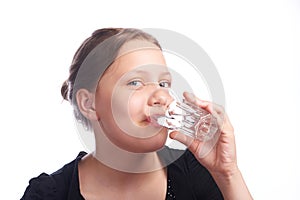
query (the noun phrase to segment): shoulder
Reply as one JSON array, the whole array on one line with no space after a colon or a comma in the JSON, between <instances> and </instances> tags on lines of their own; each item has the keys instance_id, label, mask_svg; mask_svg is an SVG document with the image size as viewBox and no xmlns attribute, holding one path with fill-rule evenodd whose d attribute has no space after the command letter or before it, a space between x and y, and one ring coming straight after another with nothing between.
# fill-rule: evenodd
<instances>
[{"instance_id":1,"label":"shoulder","mask_svg":"<svg viewBox=\"0 0 300 200\"><path fill-rule=\"evenodd\" d=\"M207 169L202 165L201 165L191 152L187 149L185 151L181 151L172 149L168 149L172 152L176 152L174 153L180 152L180 156L172 163L167 167L172 174L169 175L178 176L179 178L188 179L196 177L194 176L199 176L203 177L206 176L210 176L210 175Z\"/></svg>"},{"instance_id":2,"label":"shoulder","mask_svg":"<svg viewBox=\"0 0 300 200\"><path fill-rule=\"evenodd\" d=\"M208 172L205 167L204 167L198 162L194 156L188 149L184 150L175 149L167 147L165 147L160 153L159 151L159 155L163 155L160 157L163 157L163 161L171 164L167 167L172 170L176 170L178 172L183 173L186 175L189 173L196 171L199 174L199 170L204 173Z\"/></svg>"},{"instance_id":3,"label":"shoulder","mask_svg":"<svg viewBox=\"0 0 300 200\"><path fill-rule=\"evenodd\" d=\"M38 176L34 178L33 178L29 181L29 185L28 185L22 198L20 199L22 200L33 199L31 200L46 199L50 200L52 199L56 199L56 192L55 182L52 177L45 173L43 173Z\"/></svg>"},{"instance_id":4,"label":"shoulder","mask_svg":"<svg viewBox=\"0 0 300 200\"><path fill-rule=\"evenodd\" d=\"M27 187L21 200L48 200L67 199L68 191L70 186L72 182L73 177L75 177L74 173L78 173L76 169L79 161L86 153L81 151L76 158L76 159L65 165L54 173L50 174L43 173L38 176L33 178L29 181L29 185Z\"/></svg>"},{"instance_id":5,"label":"shoulder","mask_svg":"<svg viewBox=\"0 0 300 200\"><path fill-rule=\"evenodd\" d=\"M168 167L168 173L172 183L174 189L177 197L185 197L190 196L191 199L195 198L196 199L223 199L222 195L217 185L208 170L202 165L198 161L194 156L189 150L185 150L183 154L175 161L170 165Z\"/></svg>"}]
</instances>

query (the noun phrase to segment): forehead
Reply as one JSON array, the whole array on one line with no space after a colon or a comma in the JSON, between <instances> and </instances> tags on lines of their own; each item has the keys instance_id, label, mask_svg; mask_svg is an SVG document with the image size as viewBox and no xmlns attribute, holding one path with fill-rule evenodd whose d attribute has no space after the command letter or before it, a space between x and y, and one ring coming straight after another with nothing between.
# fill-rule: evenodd
<instances>
[{"instance_id":1,"label":"forehead","mask_svg":"<svg viewBox=\"0 0 300 200\"><path fill-rule=\"evenodd\" d=\"M120 57L127 54L131 52L138 51L138 50L153 49L160 50L160 48L155 44L146 40L143 40L136 39L128 41L122 45L118 52L118 56L116 57Z\"/></svg>"},{"instance_id":2,"label":"forehead","mask_svg":"<svg viewBox=\"0 0 300 200\"><path fill-rule=\"evenodd\" d=\"M118 57L115 61L109 68L107 72L108 77L109 76L113 76L117 78L118 78L127 73L131 71L139 70L143 69L152 70L157 70L157 67L153 67L156 66L161 66L160 69L165 72L166 68L162 66L167 66L163 55L160 49L154 48L144 48L146 49L133 50L135 51L128 52ZM148 67L143 67L146 66Z\"/></svg>"},{"instance_id":3,"label":"forehead","mask_svg":"<svg viewBox=\"0 0 300 200\"><path fill-rule=\"evenodd\" d=\"M158 82L162 80L162 79L171 81L172 79L171 73L169 72L167 67L165 65L149 64L148 65L144 65L133 69L124 74L118 79L120 81L121 85L122 83L130 81L135 80L143 81L144 83L149 82Z\"/></svg>"}]
</instances>

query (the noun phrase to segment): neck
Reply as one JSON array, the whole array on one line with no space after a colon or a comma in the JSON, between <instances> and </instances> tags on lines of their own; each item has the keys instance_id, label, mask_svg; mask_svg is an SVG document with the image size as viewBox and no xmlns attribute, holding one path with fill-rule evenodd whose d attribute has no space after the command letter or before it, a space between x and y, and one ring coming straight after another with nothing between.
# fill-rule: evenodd
<instances>
[{"instance_id":1,"label":"neck","mask_svg":"<svg viewBox=\"0 0 300 200\"><path fill-rule=\"evenodd\" d=\"M95 158L104 165L114 170L126 173L144 173L151 172L164 168L156 152L142 153L135 153L124 150L115 145L106 137L104 133L100 131L95 136L96 147L93 153L93 157Z\"/></svg>"},{"instance_id":2,"label":"neck","mask_svg":"<svg viewBox=\"0 0 300 200\"><path fill-rule=\"evenodd\" d=\"M115 169L108 166L102 163L102 162L95 158L96 152L93 153L95 155L89 154L82 159L79 164L79 170L80 190L86 199L90 198L88 197L94 198L97 194L106 195L107 199L115 199L119 194L123 194L116 199L122 198L127 199L134 199L132 195L133 193L136 199L142 199L142 196L147 196L152 195L151 199L162 199L166 195L165 193L167 185L166 186L167 173L166 169L162 169L154 171L137 173L127 172ZM159 194L160 198L156 198ZM154 194L155 196L155 198L152 198ZM136 162L139 159L135 159ZM127 198L122 195L126 196L127 193ZM155 193L152 191L156 191Z\"/></svg>"}]
</instances>

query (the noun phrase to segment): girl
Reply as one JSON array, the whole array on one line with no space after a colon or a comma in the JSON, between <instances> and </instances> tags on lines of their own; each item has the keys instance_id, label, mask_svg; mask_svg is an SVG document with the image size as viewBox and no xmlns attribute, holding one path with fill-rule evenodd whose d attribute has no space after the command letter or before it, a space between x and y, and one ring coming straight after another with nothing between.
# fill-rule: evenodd
<instances>
[{"instance_id":1,"label":"girl","mask_svg":"<svg viewBox=\"0 0 300 200\"><path fill-rule=\"evenodd\" d=\"M64 98L72 103L76 119L95 134L95 150L91 153L80 152L76 159L50 175L43 173L35 178L31 179L22 199L73 199L185 199L252 199L247 187L237 166L233 128L222 108L207 101L203 101L189 93L183 93L186 100L212 113L219 121L221 129L220 137L216 145L205 157L201 156L202 142L176 131L171 132L169 137L186 145L188 149L184 151L171 149L165 146L168 130L155 124L151 119L151 114L162 112L173 100L168 91L171 86L172 78L167 68L161 48L157 40L150 35L138 29L128 29L108 28L95 31L77 50L70 68L70 75L63 85L61 91Z\"/></svg>"}]
</instances>

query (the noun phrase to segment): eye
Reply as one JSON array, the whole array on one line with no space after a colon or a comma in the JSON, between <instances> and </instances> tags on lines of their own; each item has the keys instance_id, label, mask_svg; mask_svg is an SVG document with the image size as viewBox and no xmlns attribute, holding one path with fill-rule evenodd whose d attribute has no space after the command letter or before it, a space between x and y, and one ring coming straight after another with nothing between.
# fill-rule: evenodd
<instances>
[{"instance_id":1,"label":"eye","mask_svg":"<svg viewBox=\"0 0 300 200\"><path fill-rule=\"evenodd\" d=\"M161 81L159 84L160 87L170 88L171 86L171 82L169 81Z\"/></svg>"},{"instance_id":2,"label":"eye","mask_svg":"<svg viewBox=\"0 0 300 200\"><path fill-rule=\"evenodd\" d=\"M134 81L130 81L130 82L126 84L129 86L133 88L139 88L143 86L144 86L143 82L139 80L132 80Z\"/></svg>"}]
</instances>

